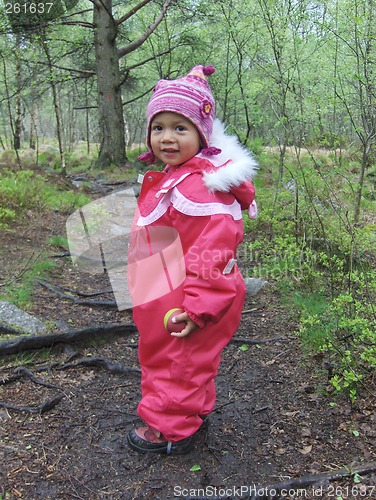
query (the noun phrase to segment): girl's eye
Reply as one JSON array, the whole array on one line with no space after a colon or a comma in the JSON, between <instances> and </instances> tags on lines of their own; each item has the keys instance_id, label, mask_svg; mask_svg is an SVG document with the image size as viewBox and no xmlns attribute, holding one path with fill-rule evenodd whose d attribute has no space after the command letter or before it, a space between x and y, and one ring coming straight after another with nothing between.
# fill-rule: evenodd
<instances>
[{"instance_id":1,"label":"girl's eye","mask_svg":"<svg viewBox=\"0 0 376 500\"><path fill-rule=\"evenodd\" d=\"M180 125L179 124L176 128L177 131L182 132L185 130L185 127Z\"/></svg>"},{"instance_id":2,"label":"girl's eye","mask_svg":"<svg viewBox=\"0 0 376 500\"><path fill-rule=\"evenodd\" d=\"M156 125L152 127L152 130L155 131L161 131L162 129L163 128L159 125Z\"/></svg>"}]
</instances>

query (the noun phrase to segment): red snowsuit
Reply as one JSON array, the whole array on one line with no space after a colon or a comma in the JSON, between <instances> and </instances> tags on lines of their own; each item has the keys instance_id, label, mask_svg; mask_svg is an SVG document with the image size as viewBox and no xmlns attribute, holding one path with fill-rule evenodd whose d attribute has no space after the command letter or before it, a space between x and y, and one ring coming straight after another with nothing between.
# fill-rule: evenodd
<instances>
[{"instance_id":1,"label":"red snowsuit","mask_svg":"<svg viewBox=\"0 0 376 500\"><path fill-rule=\"evenodd\" d=\"M229 274L222 274L227 264L236 258L236 250L243 237L242 210L249 208L254 198L254 187L248 179L254 174L255 162L249 169L248 176L226 191L210 191L206 185L206 176L217 170L210 161L198 155L178 168L166 168L164 172L149 172L145 174L138 203L139 211L135 219L138 228L131 237L129 260L130 268L135 264L136 270L132 272L130 289L144 288L146 298L150 290L150 300L138 298L133 308L134 320L140 334L139 347L139 358L142 370L142 398L138 407L138 414L146 423L161 432L168 441L175 442L194 434L202 424L200 416L211 412L215 404L215 390L214 381L220 361L220 353L235 333L239 324L245 297L244 281L236 264L228 266ZM161 257L163 264L158 271L156 265L148 274L150 279L140 278L144 267L142 259L156 252L162 256L161 248L166 245L157 241L159 234L164 235L164 229L159 233L161 227L173 229L180 239L185 274L174 284L174 276L181 274L181 269L172 269L168 261L172 249ZM200 328L183 338L172 337L165 328L163 321L166 311L181 306ZM161 293L155 294L160 282ZM230 166L234 172L235 164Z\"/></svg>"}]
</instances>

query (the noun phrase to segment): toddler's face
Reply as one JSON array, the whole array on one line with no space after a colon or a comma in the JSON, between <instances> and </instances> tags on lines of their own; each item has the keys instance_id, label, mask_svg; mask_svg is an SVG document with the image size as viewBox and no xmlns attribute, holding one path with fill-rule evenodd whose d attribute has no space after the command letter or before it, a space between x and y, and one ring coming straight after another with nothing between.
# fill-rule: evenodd
<instances>
[{"instance_id":1,"label":"toddler's face","mask_svg":"<svg viewBox=\"0 0 376 500\"><path fill-rule=\"evenodd\" d=\"M165 164L174 167L181 165L196 155L200 150L200 135L193 123L181 115L171 112L162 112L155 116L151 124L150 142L154 155Z\"/></svg>"}]
</instances>

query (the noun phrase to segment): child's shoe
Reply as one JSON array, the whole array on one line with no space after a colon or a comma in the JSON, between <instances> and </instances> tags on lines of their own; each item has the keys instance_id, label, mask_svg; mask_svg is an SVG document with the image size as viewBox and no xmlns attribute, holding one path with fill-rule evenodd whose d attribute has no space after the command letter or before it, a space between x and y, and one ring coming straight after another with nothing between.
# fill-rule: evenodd
<instances>
[{"instance_id":1,"label":"child's shoe","mask_svg":"<svg viewBox=\"0 0 376 500\"><path fill-rule=\"evenodd\" d=\"M149 426L145 427L141 427L131 430L127 437L127 441L131 448L141 453L166 453L168 456L172 454L177 455L189 453L191 451L193 443L193 436L184 439L176 442L168 442L163 435L158 431Z\"/></svg>"}]
</instances>

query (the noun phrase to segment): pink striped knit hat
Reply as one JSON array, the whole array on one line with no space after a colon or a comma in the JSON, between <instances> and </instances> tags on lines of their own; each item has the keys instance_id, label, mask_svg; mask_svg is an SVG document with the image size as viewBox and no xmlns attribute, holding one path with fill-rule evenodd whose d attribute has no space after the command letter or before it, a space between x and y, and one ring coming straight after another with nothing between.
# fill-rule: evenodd
<instances>
[{"instance_id":1,"label":"pink striped knit hat","mask_svg":"<svg viewBox=\"0 0 376 500\"><path fill-rule=\"evenodd\" d=\"M149 151L138 158L142 161L151 163L155 163L155 157L152 151L150 143L150 126L153 119L158 113L165 112L174 112L179 114L190 120L196 127L200 135L203 149L200 151L206 155L214 155L221 152L218 148L209 147L209 142L212 132L215 113L215 107L214 98L210 87L205 77L209 76L215 72L214 66L206 66L198 65L193 68L187 76L173 80L160 80L156 85L147 107L147 137L146 141Z\"/></svg>"}]
</instances>

